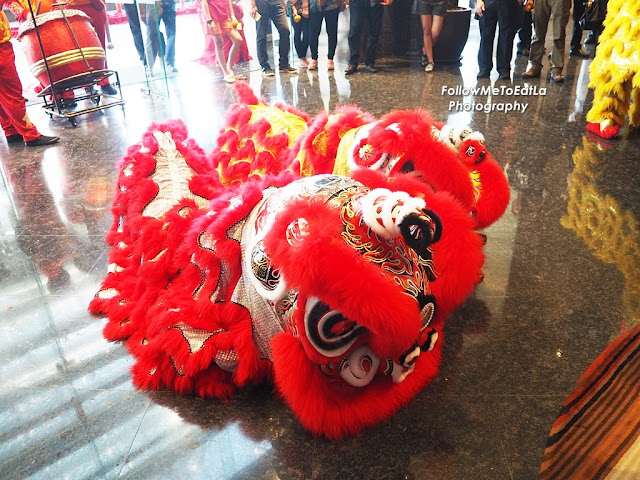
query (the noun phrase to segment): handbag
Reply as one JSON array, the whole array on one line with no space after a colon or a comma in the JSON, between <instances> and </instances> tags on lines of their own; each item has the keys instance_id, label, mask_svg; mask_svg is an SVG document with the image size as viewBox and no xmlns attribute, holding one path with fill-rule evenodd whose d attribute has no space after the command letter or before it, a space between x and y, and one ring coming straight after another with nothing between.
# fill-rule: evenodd
<instances>
[{"instance_id":1,"label":"handbag","mask_svg":"<svg viewBox=\"0 0 640 480\"><path fill-rule=\"evenodd\" d=\"M585 10L579 21L579 24L583 30L599 30L601 27L606 15L606 4L605 4L599 0L585 0Z\"/></svg>"}]
</instances>

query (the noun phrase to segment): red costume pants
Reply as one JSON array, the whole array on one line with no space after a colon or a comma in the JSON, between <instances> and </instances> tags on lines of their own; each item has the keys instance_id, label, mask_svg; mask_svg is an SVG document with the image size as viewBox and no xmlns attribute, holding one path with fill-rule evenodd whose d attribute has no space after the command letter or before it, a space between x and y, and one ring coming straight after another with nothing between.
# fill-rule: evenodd
<instances>
[{"instance_id":1,"label":"red costume pants","mask_svg":"<svg viewBox=\"0 0 640 480\"><path fill-rule=\"evenodd\" d=\"M0 124L6 136L10 136L18 134L23 136L24 141L30 141L39 138L41 135L36 128L30 121L26 112L25 102L22 93L22 86L15 65L15 57L12 44L9 42L0 43Z\"/></svg>"}]
</instances>

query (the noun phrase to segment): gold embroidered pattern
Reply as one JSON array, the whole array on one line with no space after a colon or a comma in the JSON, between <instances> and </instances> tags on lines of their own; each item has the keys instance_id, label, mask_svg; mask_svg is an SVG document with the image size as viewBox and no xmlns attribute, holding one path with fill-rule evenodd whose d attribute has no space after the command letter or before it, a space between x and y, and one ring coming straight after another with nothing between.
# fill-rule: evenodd
<instances>
[{"instance_id":1,"label":"gold embroidered pattern","mask_svg":"<svg viewBox=\"0 0 640 480\"><path fill-rule=\"evenodd\" d=\"M153 217L159 219L183 199L192 199L200 209L208 206L209 200L193 193L189 188L189 183L195 172L187 163L182 154L178 151L170 133L156 132L154 136L158 142L158 150L154 155L156 162L156 168L151 178L158 187L158 194L145 207L142 212L142 216Z\"/></svg>"},{"instance_id":2,"label":"gold embroidered pattern","mask_svg":"<svg viewBox=\"0 0 640 480\"><path fill-rule=\"evenodd\" d=\"M168 328L179 330L187 343L188 344L190 353L193 354L202 349L207 341L214 335L229 331L222 329L211 331L194 328L184 323L180 323Z\"/></svg>"}]
</instances>

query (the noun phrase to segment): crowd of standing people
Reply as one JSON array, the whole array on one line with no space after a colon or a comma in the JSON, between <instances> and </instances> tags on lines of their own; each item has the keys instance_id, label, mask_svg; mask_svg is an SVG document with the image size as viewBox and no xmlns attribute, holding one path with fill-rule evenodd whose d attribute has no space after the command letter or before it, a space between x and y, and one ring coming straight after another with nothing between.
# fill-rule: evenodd
<instances>
[{"instance_id":1,"label":"crowd of standing people","mask_svg":"<svg viewBox=\"0 0 640 480\"><path fill-rule=\"evenodd\" d=\"M528 58L527 70L521 75L525 79L539 78L541 74L545 49L544 45L550 21L552 25L552 36L553 46L549 58L550 63L549 78L556 83L564 83L563 71L565 60L565 34L571 9L573 8L573 24L570 55L587 59L589 55L582 46L583 29L580 25L580 19L584 11L584 0L572 0L561 0L522 0L477 0L475 11L478 19L481 36L478 58L479 69L478 78L488 78L493 67L492 61L495 32L499 28L496 56L496 65L500 79L505 80L511 78L510 68L515 36L520 35L516 54Z\"/></svg>"},{"instance_id":2,"label":"crowd of standing people","mask_svg":"<svg viewBox=\"0 0 640 480\"><path fill-rule=\"evenodd\" d=\"M381 31L384 6L391 5L394 0L285 0L252 0L252 15L257 15L258 59L265 75L270 76L274 73L267 61L265 32L271 20L280 34L280 72L296 73L286 61L289 51L289 26L293 25L294 45L299 66L311 70L318 69L318 43L324 21L328 46L326 65L329 71L335 68L334 58L337 42L339 13L347 7L350 12L348 40L349 57L345 75L351 75L358 72L361 52L364 57L364 72L377 73L375 65L377 45ZM476 0L474 7L475 17L478 21L481 38L478 54L478 78L488 78L493 70L494 42L497 31L496 69L501 80L511 79L511 65L515 40L518 35L517 56L528 58L528 67L521 77L528 79L539 77L543 68L544 44L551 20L553 47L549 57L550 65L549 76L553 82L562 83L565 58L565 31L573 9L573 22L570 56L582 58L590 57L582 45L583 30L579 22L585 11L584 0L536 0L533 8L534 0ZM448 0L414 0L413 12L420 17L423 44L421 62L425 72L430 73L435 69L434 49L442 31L448 7ZM367 37L363 46L362 33L365 22L367 26ZM593 35L589 35L586 43L593 42Z\"/></svg>"}]
</instances>

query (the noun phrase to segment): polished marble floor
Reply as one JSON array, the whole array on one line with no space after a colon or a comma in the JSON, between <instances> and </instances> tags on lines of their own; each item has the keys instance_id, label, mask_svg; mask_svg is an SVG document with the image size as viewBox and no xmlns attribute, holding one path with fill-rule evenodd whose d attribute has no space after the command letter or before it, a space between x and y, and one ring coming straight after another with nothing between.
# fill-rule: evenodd
<instances>
[{"instance_id":1,"label":"polished marble floor","mask_svg":"<svg viewBox=\"0 0 640 480\"><path fill-rule=\"evenodd\" d=\"M335 73L321 61L319 71L263 78L254 61L244 66L250 85L270 102L285 101L311 113L352 102L378 116L393 109L423 107L438 120L470 125L484 133L490 150L507 171L513 199L504 217L487 231L485 280L448 323L443 364L439 377L389 422L370 429L355 438L334 442L314 438L302 429L288 408L267 390L242 391L226 404L162 392L148 393L133 389L128 370L133 362L122 346L102 339L103 320L90 317L86 309L107 269L104 236L111 222L110 207L118 161L152 121L181 117L204 150L212 149L225 107L234 101L233 88L221 82L217 73L195 61L200 48L197 19L179 18L178 74L167 79L168 96L144 93L144 84L129 76L123 81L126 106L83 115L74 129L65 119L49 120L38 105L28 107L32 119L43 132L62 136L60 145L39 150L0 144L0 479L254 479L525 480L537 477L546 438L561 405L587 366L620 332L640 322L640 244L638 226L640 214L640 135L635 133L613 141L599 141L586 135L584 116L592 98L587 88L589 60L568 60L565 85L549 85L544 77L531 83L484 80L477 85L537 86L538 92L518 97L504 93L460 95L454 87L476 87L478 32L474 21L461 66L438 66L431 76L421 71L416 59L381 58L379 73L345 76L347 49L343 15ZM455 111L456 101L481 104L528 103L526 111ZM113 26L116 51L130 52L126 26ZM127 72L127 55L111 54L111 67ZM514 71L521 74L526 62L514 59Z\"/></svg>"}]
</instances>

